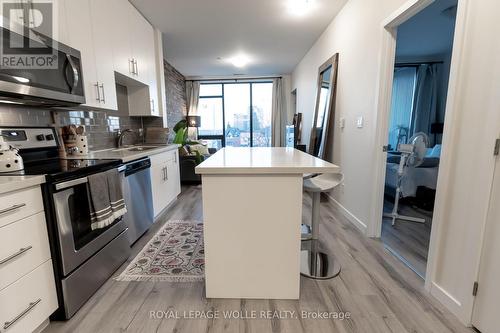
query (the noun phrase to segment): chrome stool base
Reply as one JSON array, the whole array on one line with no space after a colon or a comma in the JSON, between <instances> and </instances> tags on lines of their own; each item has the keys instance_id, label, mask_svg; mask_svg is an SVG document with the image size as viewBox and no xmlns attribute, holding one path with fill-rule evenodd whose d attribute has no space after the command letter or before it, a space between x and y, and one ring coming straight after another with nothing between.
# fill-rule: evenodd
<instances>
[{"instance_id":1,"label":"chrome stool base","mask_svg":"<svg viewBox=\"0 0 500 333\"><path fill-rule=\"evenodd\" d=\"M322 280L330 279L336 277L341 272L341 267L337 260L333 256L320 251L319 240L310 239L312 240L308 240L302 241L301 256L301 275L308 278Z\"/></svg>"}]
</instances>

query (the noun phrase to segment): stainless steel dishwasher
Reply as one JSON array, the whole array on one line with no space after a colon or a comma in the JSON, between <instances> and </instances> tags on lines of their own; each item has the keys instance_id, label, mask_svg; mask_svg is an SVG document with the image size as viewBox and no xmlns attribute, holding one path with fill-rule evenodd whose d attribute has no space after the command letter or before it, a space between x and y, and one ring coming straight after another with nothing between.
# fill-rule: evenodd
<instances>
[{"instance_id":1,"label":"stainless steel dishwasher","mask_svg":"<svg viewBox=\"0 0 500 333\"><path fill-rule=\"evenodd\" d=\"M146 158L126 163L118 168L122 176L122 186L125 203L127 208L127 212L123 218L128 227L128 237L131 245L137 241L150 227L154 222L150 171L151 163L149 158Z\"/></svg>"}]
</instances>

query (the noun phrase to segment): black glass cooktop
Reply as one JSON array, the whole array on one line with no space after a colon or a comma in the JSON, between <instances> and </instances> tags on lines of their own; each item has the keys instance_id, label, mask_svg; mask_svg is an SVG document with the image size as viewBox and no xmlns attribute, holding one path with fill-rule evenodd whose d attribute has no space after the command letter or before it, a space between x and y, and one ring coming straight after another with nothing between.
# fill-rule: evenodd
<instances>
[{"instance_id":1,"label":"black glass cooktop","mask_svg":"<svg viewBox=\"0 0 500 333\"><path fill-rule=\"evenodd\" d=\"M52 158L44 160L30 161L24 163L24 169L16 171L4 173L0 173L1 176L45 175L48 181L54 181L86 175L110 169L120 164L120 160L107 160L85 159L69 159Z\"/></svg>"}]
</instances>

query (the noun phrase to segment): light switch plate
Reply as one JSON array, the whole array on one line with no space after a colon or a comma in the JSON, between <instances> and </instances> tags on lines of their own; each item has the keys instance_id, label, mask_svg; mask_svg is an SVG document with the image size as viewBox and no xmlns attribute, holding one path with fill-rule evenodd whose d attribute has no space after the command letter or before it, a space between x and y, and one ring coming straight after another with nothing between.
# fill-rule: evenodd
<instances>
[{"instance_id":1,"label":"light switch plate","mask_svg":"<svg viewBox=\"0 0 500 333\"><path fill-rule=\"evenodd\" d=\"M356 122L357 129L358 128L363 128L364 122L363 116L358 116Z\"/></svg>"},{"instance_id":2,"label":"light switch plate","mask_svg":"<svg viewBox=\"0 0 500 333\"><path fill-rule=\"evenodd\" d=\"M342 129L346 128L345 127L345 118L343 117L341 117L339 121L339 127Z\"/></svg>"}]
</instances>

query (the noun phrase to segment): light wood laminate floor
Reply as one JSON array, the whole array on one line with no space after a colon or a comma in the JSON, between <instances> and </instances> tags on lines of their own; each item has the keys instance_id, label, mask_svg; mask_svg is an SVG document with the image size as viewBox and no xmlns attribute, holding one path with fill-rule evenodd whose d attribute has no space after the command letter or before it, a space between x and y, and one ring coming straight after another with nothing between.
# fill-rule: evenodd
<instances>
[{"instance_id":1,"label":"light wood laminate floor","mask_svg":"<svg viewBox=\"0 0 500 333\"><path fill-rule=\"evenodd\" d=\"M322 222L321 237L325 244L325 250L335 253L342 266L342 271L337 278L320 282L301 277L301 296L299 301L269 300L210 299L204 298L204 283L132 282L118 282L110 279L70 321L52 323L44 332L82 332L86 333L135 332L254 332L258 333L273 332L392 332L396 333L413 332L473 332L464 326L437 301L425 292L422 279L386 250L380 240L366 238L354 227L328 202L322 202L321 211ZM347 320L293 318L289 319L150 319L150 311L170 311L180 312L193 310L246 311L278 310L320 312L350 312L351 318ZM187 187L162 220L153 227L133 248L134 256L167 220L182 219L202 220L201 187ZM310 199L305 197L304 217L309 219ZM125 263L115 275L125 268Z\"/></svg>"},{"instance_id":2,"label":"light wood laminate floor","mask_svg":"<svg viewBox=\"0 0 500 333\"><path fill-rule=\"evenodd\" d=\"M390 252L391 251L413 269L417 274L423 278L425 277L430 238L432 223L432 213L418 208L414 208L402 203L399 207L399 212L404 215L423 218L427 221L424 223L418 223L396 220L396 223L393 227L391 218L383 218L382 227L381 239ZM393 202L387 201L384 202L384 212L391 212L393 208Z\"/></svg>"}]
</instances>

